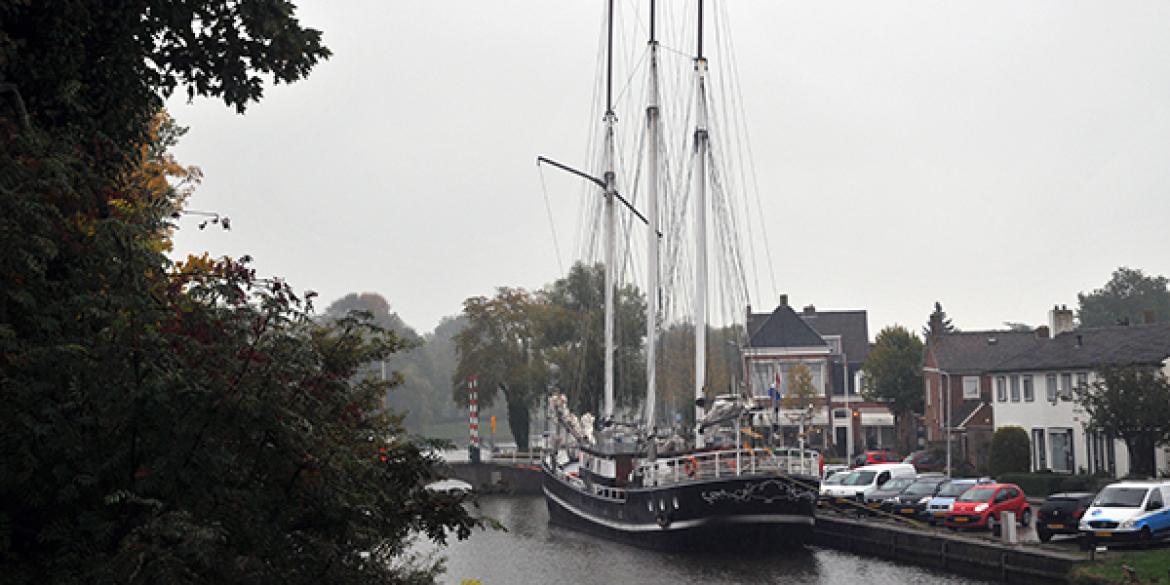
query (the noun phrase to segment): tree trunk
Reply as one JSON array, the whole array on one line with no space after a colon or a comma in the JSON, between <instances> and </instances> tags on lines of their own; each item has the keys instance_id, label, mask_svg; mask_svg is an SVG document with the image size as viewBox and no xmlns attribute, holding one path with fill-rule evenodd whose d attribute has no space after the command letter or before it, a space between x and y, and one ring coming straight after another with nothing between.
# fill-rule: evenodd
<instances>
[{"instance_id":1,"label":"tree trunk","mask_svg":"<svg viewBox=\"0 0 1170 585\"><path fill-rule=\"evenodd\" d=\"M507 392L506 396L508 419L512 435L517 445L518 450L524 451L528 450L530 416L528 402L521 392Z\"/></svg>"},{"instance_id":2,"label":"tree trunk","mask_svg":"<svg viewBox=\"0 0 1170 585\"><path fill-rule=\"evenodd\" d=\"M1154 439L1150 433L1144 432L1134 435L1125 437L1130 463L1129 476L1154 477L1155 458Z\"/></svg>"}]
</instances>

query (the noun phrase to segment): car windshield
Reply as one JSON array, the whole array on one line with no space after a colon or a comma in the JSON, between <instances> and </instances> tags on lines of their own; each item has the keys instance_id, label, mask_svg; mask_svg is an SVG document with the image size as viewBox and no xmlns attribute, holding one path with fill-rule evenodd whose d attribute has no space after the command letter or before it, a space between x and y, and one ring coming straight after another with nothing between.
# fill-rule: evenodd
<instances>
[{"instance_id":1,"label":"car windshield","mask_svg":"<svg viewBox=\"0 0 1170 585\"><path fill-rule=\"evenodd\" d=\"M841 484L843 480L847 475L843 473L835 473L828 476L823 482L824 485L836 485Z\"/></svg>"},{"instance_id":2,"label":"car windshield","mask_svg":"<svg viewBox=\"0 0 1170 585\"><path fill-rule=\"evenodd\" d=\"M957 501L964 502L984 502L990 500L996 490L995 488L985 487L975 487L966 491L958 497Z\"/></svg>"},{"instance_id":3,"label":"car windshield","mask_svg":"<svg viewBox=\"0 0 1170 585\"><path fill-rule=\"evenodd\" d=\"M887 481L879 487L884 491L901 491L915 481L911 478L894 478Z\"/></svg>"},{"instance_id":4,"label":"car windshield","mask_svg":"<svg viewBox=\"0 0 1170 585\"><path fill-rule=\"evenodd\" d=\"M1102 490L1093 503L1094 506L1103 507L1139 507L1144 500L1147 492L1147 488L1133 487L1114 487L1110 486Z\"/></svg>"},{"instance_id":5,"label":"car windshield","mask_svg":"<svg viewBox=\"0 0 1170 585\"><path fill-rule=\"evenodd\" d=\"M859 485L867 485L872 482L877 472L869 471L862 471L860 472L852 472L842 481L842 485L856 486Z\"/></svg>"},{"instance_id":6,"label":"car windshield","mask_svg":"<svg viewBox=\"0 0 1170 585\"><path fill-rule=\"evenodd\" d=\"M951 482L945 485L938 493L937 495L943 497L956 497L960 495L975 484L968 482L959 483Z\"/></svg>"},{"instance_id":7,"label":"car windshield","mask_svg":"<svg viewBox=\"0 0 1170 585\"><path fill-rule=\"evenodd\" d=\"M928 495L933 494L939 482L935 481L919 481L910 485L903 493L907 495Z\"/></svg>"}]
</instances>

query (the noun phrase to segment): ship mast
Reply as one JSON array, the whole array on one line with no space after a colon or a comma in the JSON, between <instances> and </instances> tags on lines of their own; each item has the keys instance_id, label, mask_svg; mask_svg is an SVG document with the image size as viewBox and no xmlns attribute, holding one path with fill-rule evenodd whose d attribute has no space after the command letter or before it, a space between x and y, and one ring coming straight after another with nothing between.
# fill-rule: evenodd
<instances>
[{"instance_id":1,"label":"ship mast","mask_svg":"<svg viewBox=\"0 0 1170 585\"><path fill-rule=\"evenodd\" d=\"M648 187L647 216L648 220L647 243L647 330L646 378L647 382L646 403L646 426L649 435L652 455L656 428L656 342L658 283L659 270L658 263L658 165L658 126L659 122L657 56L658 43L655 36L655 0L650 0L649 37L650 64L649 69L649 102L646 109L648 156L647 164L648 168L647 179Z\"/></svg>"},{"instance_id":2,"label":"ship mast","mask_svg":"<svg viewBox=\"0 0 1170 585\"><path fill-rule=\"evenodd\" d=\"M614 408L614 331L615 313L614 304L616 252L616 211L614 203L617 193L615 168L615 132L616 116L613 110L612 97L614 12L614 0L608 0L607 72L606 85L606 109L604 117L605 132L604 175L604 235L605 247L604 334L605 338L604 375L604 396L603 425L612 420Z\"/></svg>"},{"instance_id":3,"label":"ship mast","mask_svg":"<svg viewBox=\"0 0 1170 585\"><path fill-rule=\"evenodd\" d=\"M695 444L698 449L705 445L699 423L704 415L706 371L707 287L707 264L706 199L708 148L706 79L707 63L703 55L703 0L698 0L698 26L695 65L697 92L697 123L694 138L695 142L694 155L696 191L695 208L696 268L695 311Z\"/></svg>"}]
</instances>

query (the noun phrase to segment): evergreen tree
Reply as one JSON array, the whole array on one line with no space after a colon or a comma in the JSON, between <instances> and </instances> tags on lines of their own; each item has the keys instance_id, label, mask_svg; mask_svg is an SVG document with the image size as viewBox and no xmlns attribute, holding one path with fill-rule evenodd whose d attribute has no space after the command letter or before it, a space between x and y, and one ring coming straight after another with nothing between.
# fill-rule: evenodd
<instances>
[{"instance_id":1,"label":"evergreen tree","mask_svg":"<svg viewBox=\"0 0 1170 585\"><path fill-rule=\"evenodd\" d=\"M923 329L923 338L928 339L936 335L954 332L958 331L953 325L950 319L942 308L941 303L936 301L934 305L934 310L929 316L927 325Z\"/></svg>"}]
</instances>

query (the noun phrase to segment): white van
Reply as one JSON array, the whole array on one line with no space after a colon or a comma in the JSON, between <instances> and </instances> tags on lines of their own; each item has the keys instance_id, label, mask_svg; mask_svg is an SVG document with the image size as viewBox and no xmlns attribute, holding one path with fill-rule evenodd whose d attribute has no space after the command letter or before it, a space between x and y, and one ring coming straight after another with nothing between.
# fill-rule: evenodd
<instances>
[{"instance_id":1,"label":"white van","mask_svg":"<svg viewBox=\"0 0 1170 585\"><path fill-rule=\"evenodd\" d=\"M1080 531L1092 542L1136 541L1146 542L1170 536L1170 481L1156 480L1152 481L1124 481L1110 485L1102 489L1082 516L1079 526Z\"/></svg>"},{"instance_id":2,"label":"white van","mask_svg":"<svg viewBox=\"0 0 1170 585\"><path fill-rule=\"evenodd\" d=\"M897 477L915 478L917 473L913 465L905 463L883 463L857 467L847 474L839 484L827 485L822 488L822 496L841 499L858 499L863 502L866 496L890 479Z\"/></svg>"}]
</instances>

